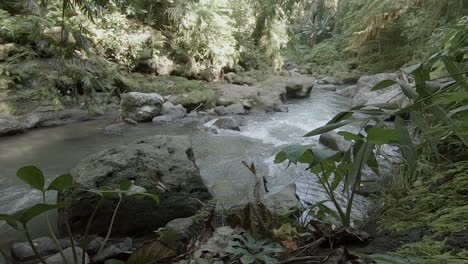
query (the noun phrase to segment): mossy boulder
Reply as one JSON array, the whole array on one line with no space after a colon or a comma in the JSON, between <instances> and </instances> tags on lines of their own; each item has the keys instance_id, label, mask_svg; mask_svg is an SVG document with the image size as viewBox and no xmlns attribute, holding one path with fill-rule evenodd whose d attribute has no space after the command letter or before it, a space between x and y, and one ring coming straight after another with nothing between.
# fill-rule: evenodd
<instances>
[{"instance_id":1,"label":"mossy boulder","mask_svg":"<svg viewBox=\"0 0 468 264\"><path fill-rule=\"evenodd\" d=\"M129 198L124 201L117 215L113 230L114 235L143 235L158 229L173 219L189 217L195 214L201 207L200 201L205 202L211 198L210 194L201 177L200 172L195 163L191 143L188 137L182 136L154 136L126 146L108 149L90 156L81 161L71 172L75 180L76 188L68 192L59 194L59 201L71 201L71 206L60 215L61 222L68 220L73 230L81 234L84 229L100 197L85 190L90 189L96 189L101 186L110 186L117 189L122 180L129 179L149 192L160 196L160 204L150 199L137 200ZM102 206L92 226L92 233L105 234L117 201L109 198Z\"/></svg>"}]
</instances>

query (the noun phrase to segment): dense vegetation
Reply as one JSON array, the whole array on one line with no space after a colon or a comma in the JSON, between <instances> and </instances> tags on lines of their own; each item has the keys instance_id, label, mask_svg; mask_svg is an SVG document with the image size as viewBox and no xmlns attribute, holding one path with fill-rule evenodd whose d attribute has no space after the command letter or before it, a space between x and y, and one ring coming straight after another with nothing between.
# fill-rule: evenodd
<instances>
[{"instance_id":1,"label":"dense vegetation","mask_svg":"<svg viewBox=\"0 0 468 264\"><path fill-rule=\"evenodd\" d=\"M17 115L31 110L40 105L39 101L47 98L50 107L60 107L65 104L75 104L74 95L88 95L80 102L87 106L100 106L109 102L109 97L90 96L98 92L109 92L115 94L135 87L122 86L115 76L127 77L129 72L139 72L160 75L175 75L211 81L230 71L278 69L286 62L297 62L304 65L304 70L314 74L336 75L342 78L355 78L366 72L372 73L395 70L407 63L423 59L433 51L443 31L443 27L456 22L466 8L463 1L411 1L407 0L391 1L358 0L346 1L315 0L311 1L290 0L226 1L146 1L140 0L122 1L110 0L106 1L56 0L42 1L28 0L23 1L7 0L0 3L0 40L5 43L14 42L15 46L6 46L2 52L10 55L0 68L2 90L12 90L16 99L10 99L8 107L2 105L2 115ZM207 91L202 85L194 85L199 90ZM157 91L168 94L173 91L162 91L156 87ZM30 89L37 86L41 87L40 91ZM41 67L41 73L35 72Z\"/></svg>"},{"instance_id":2,"label":"dense vegetation","mask_svg":"<svg viewBox=\"0 0 468 264\"><path fill-rule=\"evenodd\" d=\"M357 123L358 132L338 132L352 145L347 151L334 151L306 146L289 146L276 156L275 163L305 164L309 173L315 176L329 198L294 212L305 213L326 225L331 248L343 231L357 237L349 228L360 228L362 223L353 222L352 213L355 196L362 184L363 168L367 167L380 177L381 150L389 145L398 147L402 160L379 184L378 196L370 197L376 206L371 219L378 224L377 239L403 239L393 234L407 234L415 230L425 235L387 251L385 255L368 254L376 263L467 263L468 251L453 241L458 237L467 238L468 222L467 194L468 190L468 87L467 83L468 7L467 1L412 0L161 0L5 0L0 3L0 118L20 115L38 108L63 108L71 105L102 112L120 100L120 94L131 91L156 92L162 95L191 94L190 99L183 104L195 107L211 103L215 93L211 86L211 81L222 80L229 72L246 73L257 77L287 69L315 76L334 76L341 82L356 82L359 77L366 74L401 71L404 80L384 80L371 89L377 92L397 85L405 97L404 106L387 103L355 107L337 115L326 125L308 133L306 137L315 136ZM242 226L253 234L240 235L226 250L232 263L278 263L279 258L296 263L291 255L303 253L301 246L308 247L311 234L298 232L304 228L290 218L272 219L258 198L246 207L248 223ZM58 178L46 189L42 173L33 166L18 171L18 177L42 193L71 188L73 181L67 174ZM13 228L24 231L31 243L27 223L36 216L50 210L68 206L64 204L49 205L44 202L12 215L0 215L0 219L8 222ZM109 187L93 191L103 198L119 199L115 211L125 196L141 196L157 198L129 181L116 190ZM252 164L248 168L254 175L256 167ZM274 240L284 244L271 243L260 239ZM112 228L111 222L105 241L109 238ZM342 253L344 260L350 255Z\"/></svg>"}]
</instances>

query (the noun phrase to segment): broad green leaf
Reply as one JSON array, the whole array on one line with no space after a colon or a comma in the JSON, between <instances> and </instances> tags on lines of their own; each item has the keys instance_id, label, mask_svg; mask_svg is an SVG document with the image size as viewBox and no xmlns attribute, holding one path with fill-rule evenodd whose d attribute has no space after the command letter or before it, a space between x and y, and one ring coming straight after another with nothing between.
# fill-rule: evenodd
<instances>
[{"instance_id":1,"label":"broad green leaf","mask_svg":"<svg viewBox=\"0 0 468 264\"><path fill-rule=\"evenodd\" d=\"M285 148L279 153L276 155L275 162L276 164L281 163L287 160L291 163L296 164L300 161L304 163L308 163L306 159L302 157L307 150L309 150L310 146L306 145L292 145ZM313 158L310 154L308 152L308 156Z\"/></svg>"},{"instance_id":2,"label":"broad green leaf","mask_svg":"<svg viewBox=\"0 0 468 264\"><path fill-rule=\"evenodd\" d=\"M337 213L333 210L331 209L323 203L318 203L317 206L318 209L324 212L328 215L336 219L339 219L339 217Z\"/></svg>"},{"instance_id":3,"label":"broad green leaf","mask_svg":"<svg viewBox=\"0 0 468 264\"><path fill-rule=\"evenodd\" d=\"M69 174L64 174L66 175L62 175L53 180L52 183L48 186L47 190L58 190L56 191L71 189L69 188L73 187L73 177Z\"/></svg>"},{"instance_id":4,"label":"broad green leaf","mask_svg":"<svg viewBox=\"0 0 468 264\"><path fill-rule=\"evenodd\" d=\"M44 191L45 179L43 174L41 170L34 166L27 166L19 169L16 176L29 185L33 188L40 191Z\"/></svg>"},{"instance_id":5,"label":"broad green leaf","mask_svg":"<svg viewBox=\"0 0 468 264\"><path fill-rule=\"evenodd\" d=\"M132 180L125 179L120 182L120 189L124 191L125 191L129 190L134 183Z\"/></svg>"},{"instance_id":6,"label":"broad green leaf","mask_svg":"<svg viewBox=\"0 0 468 264\"><path fill-rule=\"evenodd\" d=\"M398 83L394 80L384 80L374 86L371 91L376 91L384 89L392 86Z\"/></svg>"},{"instance_id":7,"label":"broad green leaf","mask_svg":"<svg viewBox=\"0 0 468 264\"><path fill-rule=\"evenodd\" d=\"M341 112L339 113L328 122L327 125L330 125L350 118L354 114L356 110L359 110L365 107L366 106L357 106L347 111Z\"/></svg>"},{"instance_id":8,"label":"broad green leaf","mask_svg":"<svg viewBox=\"0 0 468 264\"><path fill-rule=\"evenodd\" d=\"M376 127L372 127L368 132L368 138L369 142L377 145L381 145L393 142L397 142L400 141L400 132L397 130L380 128Z\"/></svg>"},{"instance_id":9,"label":"broad green leaf","mask_svg":"<svg viewBox=\"0 0 468 264\"><path fill-rule=\"evenodd\" d=\"M15 214L17 216L17 220L24 225L25 225L31 220L41 214L51 210L64 208L69 206L69 204L67 203L51 204L47 204L41 203L33 206L27 209L21 211Z\"/></svg>"}]
</instances>

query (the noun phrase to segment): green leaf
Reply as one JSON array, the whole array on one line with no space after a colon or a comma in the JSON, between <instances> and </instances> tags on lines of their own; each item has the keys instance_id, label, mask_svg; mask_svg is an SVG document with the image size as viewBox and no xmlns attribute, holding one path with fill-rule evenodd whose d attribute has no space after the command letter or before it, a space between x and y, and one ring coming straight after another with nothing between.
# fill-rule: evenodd
<instances>
[{"instance_id":1,"label":"green leaf","mask_svg":"<svg viewBox=\"0 0 468 264\"><path fill-rule=\"evenodd\" d=\"M285 148L279 153L277 154L275 158L275 162L276 164L281 163L287 160L291 163L296 164L300 161L304 163L308 163L307 161L307 157L302 157L305 153L308 149L309 150L310 146L306 145L292 145ZM310 153L308 153L307 156L310 157Z\"/></svg>"},{"instance_id":2,"label":"green leaf","mask_svg":"<svg viewBox=\"0 0 468 264\"><path fill-rule=\"evenodd\" d=\"M408 74L413 74L415 71L420 69L422 65L423 64L417 64L401 69L404 70L402 71Z\"/></svg>"},{"instance_id":3,"label":"green leaf","mask_svg":"<svg viewBox=\"0 0 468 264\"><path fill-rule=\"evenodd\" d=\"M373 127L369 129L368 134L368 138L369 142L377 145L381 145L393 142L397 142L400 141L400 133L398 130L390 129L386 129L375 127Z\"/></svg>"},{"instance_id":4,"label":"green leaf","mask_svg":"<svg viewBox=\"0 0 468 264\"><path fill-rule=\"evenodd\" d=\"M47 189L48 190L57 190L57 191L70 189L71 188L73 187L73 177L69 174L64 174L66 175L62 175L54 179Z\"/></svg>"},{"instance_id":5,"label":"green leaf","mask_svg":"<svg viewBox=\"0 0 468 264\"><path fill-rule=\"evenodd\" d=\"M426 121L426 119L422 113L417 111L411 111L410 114L411 120L420 130L427 143L428 143L432 150L434 154L438 156L440 155L438 151L437 145L435 140L432 136L429 124Z\"/></svg>"},{"instance_id":6,"label":"green leaf","mask_svg":"<svg viewBox=\"0 0 468 264\"><path fill-rule=\"evenodd\" d=\"M411 100L416 100L419 96L419 95L414 88L410 87L407 83L403 82L399 82L399 84L402 90L405 95L406 96Z\"/></svg>"},{"instance_id":7,"label":"green leaf","mask_svg":"<svg viewBox=\"0 0 468 264\"><path fill-rule=\"evenodd\" d=\"M31 220L37 216L41 214L51 210L64 208L69 206L69 204L67 203L51 204L47 204L41 203L33 206L27 209L21 211L15 214L17 216L17 220L24 225L25 225Z\"/></svg>"},{"instance_id":8,"label":"green leaf","mask_svg":"<svg viewBox=\"0 0 468 264\"><path fill-rule=\"evenodd\" d=\"M393 80L384 80L374 86L371 90L372 91L376 91L384 89L394 85L397 84L397 81Z\"/></svg>"},{"instance_id":9,"label":"green leaf","mask_svg":"<svg viewBox=\"0 0 468 264\"><path fill-rule=\"evenodd\" d=\"M13 228L17 230L21 229L20 228L19 222L16 218L15 216L11 215L4 214L0 214L0 221L4 221Z\"/></svg>"},{"instance_id":10,"label":"green leaf","mask_svg":"<svg viewBox=\"0 0 468 264\"><path fill-rule=\"evenodd\" d=\"M361 121L363 120L351 119L353 120L348 120L337 122L339 123L334 123L323 126L313 130L305 135L304 137L310 137L318 135L332 131L336 129L355 122Z\"/></svg>"},{"instance_id":11,"label":"green leaf","mask_svg":"<svg viewBox=\"0 0 468 264\"><path fill-rule=\"evenodd\" d=\"M405 122L401 117L397 116L395 120L395 125L396 129L400 131L400 150L401 148L403 158L406 162L409 168L410 173L414 172L416 168L417 158L418 160L418 155L416 151L407 127L405 124Z\"/></svg>"},{"instance_id":12,"label":"green leaf","mask_svg":"<svg viewBox=\"0 0 468 264\"><path fill-rule=\"evenodd\" d=\"M135 184L134 183L132 180L125 179L120 182L120 189L125 191L130 189L131 186Z\"/></svg>"},{"instance_id":13,"label":"green leaf","mask_svg":"<svg viewBox=\"0 0 468 264\"><path fill-rule=\"evenodd\" d=\"M19 169L16 176L29 185L34 189L41 191L44 191L45 179L43 174L41 170L34 166L27 166Z\"/></svg>"},{"instance_id":14,"label":"green leaf","mask_svg":"<svg viewBox=\"0 0 468 264\"><path fill-rule=\"evenodd\" d=\"M348 141L359 140L363 138L361 134L355 134L345 131L341 131L336 134L338 134L342 136Z\"/></svg>"}]
</instances>

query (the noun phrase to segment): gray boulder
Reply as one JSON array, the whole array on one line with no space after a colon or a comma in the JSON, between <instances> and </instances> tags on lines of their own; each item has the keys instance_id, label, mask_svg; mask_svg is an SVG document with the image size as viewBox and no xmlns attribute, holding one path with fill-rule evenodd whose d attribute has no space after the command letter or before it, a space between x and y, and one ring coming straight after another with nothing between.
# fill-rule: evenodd
<instances>
[{"instance_id":1,"label":"gray boulder","mask_svg":"<svg viewBox=\"0 0 468 264\"><path fill-rule=\"evenodd\" d=\"M227 81L227 82L232 84L234 80L237 76L237 74L233 72L228 72L230 73L226 73L224 76L224 80Z\"/></svg>"},{"instance_id":2,"label":"gray boulder","mask_svg":"<svg viewBox=\"0 0 468 264\"><path fill-rule=\"evenodd\" d=\"M174 118L171 116L158 116L154 118L153 117L152 122L155 124L161 124L170 123L174 121Z\"/></svg>"},{"instance_id":3,"label":"gray boulder","mask_svg":"<svg viewBox=\"0 0 468 264\"><path fill-rule=\"evenodd\" d=\"M122 95L121 102L121 113L123 118L129 118L138 122L142 122L151 121L155 117L161 114L163 102L163 98L159 94L155 93L146 93L133 92Z\"/></svg>"},{"instance_id":4,"label":"gray boulder","mask_svg":"<svg viewBox=\"0 0 468 264\"><path fill-rule=\"evenodd\" d=\"M392 80L397 81L401 80L400 75L396 73L383 73L370 76L362 76L359 80L357 84L357 91L353 97L352 104L353 108L355 106L375 104L380 103L394 103L401 107L403 103L404 105L405 97L398 85L394 85L390 87L377 91L371 91L374 86L384 80Z\"/></svg>"},{"instance_id":5,"label":"gray boulder","mask_svg":"<svg viewBox=\"0 0 468 264\"><path fill-rule=\"evenodd\" d=\"M224 106L218 106L213 109L214 113L220 116L221 116L227 115L226 107Z\"/></svg>"},{"instance_id":6,"label":"gray boulder","mask_svg":"<svg viewBox=\"0 0 468 264\"><path fill-rule=\"evenodd\" d=\"M310 97L311 92L315 84L315 79L310 78L312 79L299 79L291 81L289 81L286 85L286 99L303 99L309 97Z\"/></svg>"},{"instance_id":7,"label":"gray boulder","mask_svg":"<svg viewBox=\"0 0 468 264\"><path fill-rule=\"evenodd\" d=\"M337 94L341 95L342 96L353 98L357 92L358 88L358 86L357 85L353 85L342 89L337 90Z\"/></svg>"},{"instance_id":8,"label":"gray boulder","mask_svg":"<svg viewBox=\"0 0 468 264\"><path fill-rule=\"evenodd\" d=\"M346 140L345 139L345 138L334 131L330 131L330 132L325 133L320 136L319 141L321 144L333 150L340 151L347 151L352 145L352 143Z\"/></svg>"},{"instance_id":9,"label":"gray boulder","mask_svg":"<svg viewBox=\"0 0 468 264\"><path fill-rule=\"evenodd\" d=\"M243 105L241 103L238 103L230 105L225 108L227 114L234 114L241 115L245 114L245 110Z\"/></svg>"},{"instance_id":10,"label":"gray boulder","mask_svg":"<svg viewBox=\"0 0 468 264\"><path fill-rule=\"evenodd\" d=\"M321 84L329 84L336 85L340 84L340 82L337 78L331 77L326 77L318 81Z\"/></svg>"},{"instance_id":11,"label":"gray boulder","mask_svg":"<svg viewBox=\"0 0 468 264\"><path fill-rule=\"evenodd\" d=\"M63 259L62 255L59 253L57 253L45 259L46 264L60 264L71 263L75 263L73 251L71 247L69 247L63 250L63 251L66 261L66 263ZM81 257L83 253L82 249L78 247L75 247L75 251L78 258L78 260L81 264ZM87 253L85 253L85 264L89 263L89 257Z\"/></svg>"},{"instance_id":12,"label":"gray boulder","mask_svg":"<svg viewBox=\"0 0 468 264\"><path fill-rule=\"evenodd\" d=\"M15 44L13 43L8 43L6 44L0 44L0 61L6 60L9 57L19 52L19 50Z\"/></svg>"},{"instance_id":13,"label":"gray boulder","mask_svg":"<svg viewBox=\"0 0 468 264\"><path fill-rule=\"evenodd\" d=\"M231 130L240 131L240 126L239 122L235 119L230 117L224 117L216 120L213 125L221 129Z\"/></svg>"},{"instance_id":14,"label":"gray boulder","mask_svg":"<svg viewBox=\"0 0 468 264\"><path fill-rule=\"evenodd\" d=\"M113 230L113 235L138 235L145 234L163 226L173 219L193 216L201 206L200 201L208 201L211 197L202 179L195 163L190 140L185 136L154 136L126 146L108 149L88 157L81 161L71 172L75 180L76 188L64 193L59 193L59 201L72 201L72 205L59 215L61 225L67 218L74 232L82 233L93 210L100 197L84 190L89 189L95 189L101 186L110 186L117 189L120 182L125 179L134 180L135 184L144 187L148 192L157 194L161 197L159 205L154 200L146 199L139 200L126 198L117 214ZM102 206L96 218L93 223L91 232L101 235L106 233L117 200L107 199Z\"/></svg>"},{"instance_id":15,"label":"gray boulder","mask_svg":"<svg viewBox=\"0 0 468 264\"><path fill-rule=\"evenodd\" d=\"M111 135L121 135L123 134L124 126L125 128L125 123L115 123L117 124L112 124L104 128L104 134Z\"/></svg>"},{"instance_id":16,"label":"gray boulder","mask_svg":"<svg viewBox=\"0 0 468 264\"><path fill-rule=\"evenodd\" d=\"M180 219L175 219L168 223L161 234L160 240L166 245L181 252L185 250L188 243L191 237L195 223L192 218L178 218Z\"/></svg>"},{"instance_id":17,"label":"gray boulder","mask_svg":"<svg viewBox=\"0 0 468 264\"><path fill-rule=\"evenodd\" d=\"M289 110L288 106L284 105L278 105L274 107L273 110L275 112L281 112L285 113L289 112Z\"/></svg>"},{"instance_id":18,"label":"gray boulder","mask_svg":"<svg viewBox=\"0 0 468 264\"><path fill-rule=\"evenodd\" d=\"M186 109L181 105L175 105L170 102L165 102L162 107L162 115L174 117L172 118L181 118L185 117L187 113L187 109Z\"/></svg>"},{"instance_id":19,"label":"gray boulder","mask_svg":"<svg viewBox=\"0 0 468 264\"><path fill-rule=\"evenodd\" d=\"M25 123L20 121L16 119L0 119L0 136L7 136L22 133L29 128Z\"/></svg>"},{"instance_id":20,"label":"gray boulder","mask_svg":"<svg viewBox=\"0 0 468 264\"><path fill-rule=\"evenodd\" d=\"M231 82L233 84L249 86L253 86L254 85L256 81L253 77L244 75L235 75Z\"/></svg>"},{"instance_id":21,"label":"gray boulder","mask_svg":"<svg viewBox=\"0 0 468 264\"><path fill-rule=\"evenodd\" d=\"M14 259L18 261L22 262L34 259L36 259L35 253L28 242L22 242L20 243L16 243L11 246L11 254ZM48 237L42 237L33 240L34 245L35 244L38 251L41 256L47 256L54 253L58 252L58 247L52 239Z\"/></svg>"}]
</instances>

